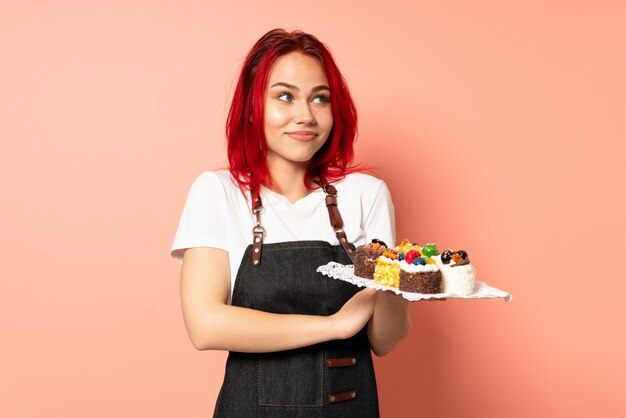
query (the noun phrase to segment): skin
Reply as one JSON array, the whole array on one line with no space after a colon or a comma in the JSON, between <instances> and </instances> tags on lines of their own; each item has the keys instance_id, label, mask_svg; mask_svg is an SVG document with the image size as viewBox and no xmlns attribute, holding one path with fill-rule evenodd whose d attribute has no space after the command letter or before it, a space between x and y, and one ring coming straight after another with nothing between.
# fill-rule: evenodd
<instances>
[{"instance_id":1,"label":"skin","mask_svg":"<svg viewBox=\"0 0 626 418\"><path fill-rule=\"evenodd\" d=\"M328 138L333 125L333 121L328 82L318 59L296 52L280 56L274 63L269 73L264 103L264 131L267 143L267 162L273 181L273 188L287 197L292 203L310 192L303 184L302 180L309 162L317 151L322 147ZM309 136L296 135L296 133L313 133Z\"/></svg>"},{"instance_id":2,"label":"skin","mask_svg":"<svg viewBox=\"0 0 626 418\"><path fill-rule=\"evenodd\" d=\"M378 355L388 354L409 331L408 301L392 293L365 289L357 293L335 314L328 316L274 314L229 305L230 277L228 253L221 249L198 247L185 250L181 272L181 298L184 321L192 343L199 350L226 350L242 352L269 352L293 349L335 339L345 339L354 335L369 322L368 333L372 351ZM265 97L264 130L268 145L267 162L272 178L272 188L285 196L293 203L310 193L302 181L308 163L328 138L333 123L330 92L322 66L316 59L298 52L293 52L277 58L270 70Z\"/></svg>"}]
</instances>

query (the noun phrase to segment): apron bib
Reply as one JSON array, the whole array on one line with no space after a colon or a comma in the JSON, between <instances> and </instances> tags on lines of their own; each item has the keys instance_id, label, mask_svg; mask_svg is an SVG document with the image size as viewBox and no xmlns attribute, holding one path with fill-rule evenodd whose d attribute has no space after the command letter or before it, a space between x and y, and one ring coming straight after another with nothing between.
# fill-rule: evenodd
<instances>
[{"instance_id":1,"label":"apron bib","mask_svg":"<svg viewBox=\"0 0 626 418\"><path fill-rule=\"evenodd\" d=\"M366 326L350 339L329 341L297 349L268 353L249 353L229 352L224 382L217 401L214 417L221 418L304 418L315 417L360 418L379 417L376 383ZM351 284L324 276L316 271L318 267L332 261L347 264L351 263L346 244L334 246L325 241L300 241L262 244L262 263L260 259L262 239L257 242L255 234L254 245L248 246L240 264L233 289L232 305L278 314L296 314L328 316L338 311L359 289ZM341 222L335 203L333 211ZM257 231L261 224L257 216ZM328 206L332 224L333 216Z\"/></svg>"}]
</instances>

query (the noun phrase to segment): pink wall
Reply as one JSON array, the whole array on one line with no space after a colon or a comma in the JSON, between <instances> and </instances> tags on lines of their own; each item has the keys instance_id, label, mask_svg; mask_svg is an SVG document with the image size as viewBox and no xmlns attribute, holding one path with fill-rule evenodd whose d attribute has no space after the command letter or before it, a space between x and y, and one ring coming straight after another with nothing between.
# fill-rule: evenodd
<instances>
[{"instance_id":1,"label":"pink wall","mask_svg":"<svg viewBox=\"0 0 626 418\"><path fill-rule=\"evenodd\" d=\"M378 167L396 199L398 236L468 249L482 279L513 293L514 300L423 302L412 305L413 333L391 356L376 360L383 417L623 417L626 413L623 246L626 207L625 2L538 2L461 1L313 2L114 1L110 2L6 0L0 4L0 178L2 183L0 329L0 417L209 417L222 376L224 353L194 351L183 328L178 295L178 266L167 255L189 184L202 171L224 165L223 125L236 72L252 42L271 27L301 28L314 33L330 45L358 101L361 119L358 160Z\"/></svg>"}]
</instances>

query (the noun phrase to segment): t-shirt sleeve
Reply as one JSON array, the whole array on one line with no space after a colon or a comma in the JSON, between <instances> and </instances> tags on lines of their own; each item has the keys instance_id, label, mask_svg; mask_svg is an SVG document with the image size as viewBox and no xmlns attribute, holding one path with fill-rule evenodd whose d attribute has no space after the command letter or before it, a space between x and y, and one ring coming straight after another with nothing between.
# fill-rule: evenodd
<instances>
[{"instance_id":1,"label":"t-shirt sleeve","mask_svg":"<svg viewBox=\"0 0 626 418\"><path fill-rule=\"evenodd\" d=\"M390 192L386 184L381 180L375 195L370 209L365 218L364 227L366 242L370 242L374 238L382 240L390 247L395 246L395 212Z\"/></svg>"},{"instance_id":2,"label":"t-shirt sleeve","mask_svg":"<svg viewBox=\"0 0 626 418\"><path fill-rule=\"evenodd\" d=\"M195 179L188 192L187 197L178 225L170 253L173 258L180 263L185 249L196 247L212 247L226 250L228 215L226 195L223 185L213 172L204 172Z\"/></svg>"}]
</instances>

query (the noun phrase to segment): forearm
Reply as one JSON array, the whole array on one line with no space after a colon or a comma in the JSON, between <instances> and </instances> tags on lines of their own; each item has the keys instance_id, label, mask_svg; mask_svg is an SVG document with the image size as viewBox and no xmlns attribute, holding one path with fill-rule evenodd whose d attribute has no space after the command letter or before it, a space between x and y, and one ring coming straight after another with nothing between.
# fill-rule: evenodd
<instances>
[{"instance_id":1,"label":"forearm","mask_svg":"<svg viewBox=\"0 0 626 418\"><path fill-rule=\"evenodd\" d=\"M222 305L206 309L204 313L190 325L189 333L196 348L202 350L225 350L243 352L269 352L287 350L306 346L341 337L336 330L332 317L305 315L274 314L230 305Z\"/></svg>"},{"instance_id":2,"label":"forearm","mask_svg":"<svg viewBox=\"0 0 626 418\"><path fill-rule=\"evenodd\" d=\"M397 343L407 336L411 325L408 310L409 302L400 296L385 291L381 293L377 300L373 315L368 324L368 335L372 351L379 356L384 356L393 350Z\"/></svg>"},{"instance_id":3,"label":"forearm","mask_svg":"<svg viewBox=\"0 0 626 418\"><path fill-rule=\"evenodd\" d=\"M378 292L372 289L361 290L344 304L339 311L329 316L275 314L227 304L230 290L230 281L227 252L221 250L203 247L194 247L185 251L181 275L181 300L184 322L193 346L200 350L225 350L243 352L267 352L280 351L307 346L330 340L349 338L363 328L372 315L376 301Z\"/></svg>"}]
</instances>

